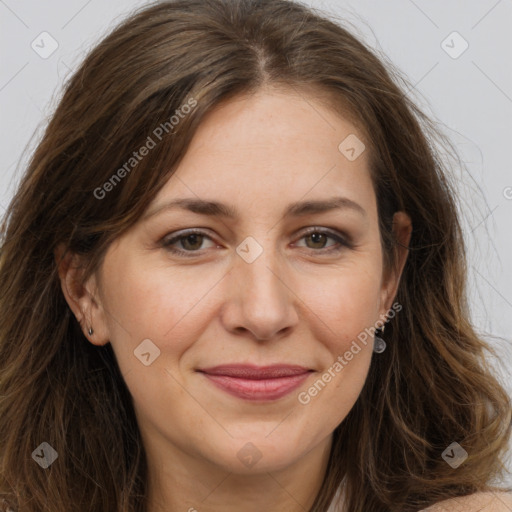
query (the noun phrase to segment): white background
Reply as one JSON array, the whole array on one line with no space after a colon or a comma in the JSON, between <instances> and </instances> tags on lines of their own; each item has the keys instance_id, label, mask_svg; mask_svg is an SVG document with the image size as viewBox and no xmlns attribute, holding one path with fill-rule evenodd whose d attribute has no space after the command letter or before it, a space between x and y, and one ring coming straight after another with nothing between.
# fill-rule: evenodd
<instances>
[{"instance_id":1,"label":"white background","mask_svg":"<svg viewBox=\"0 0 512 512\"><path fill-rule=\"evenodd\" d=\"M341 17L349 23L348 28L396 65L412 86L409 93L439 125L455 144L467 168L454 173L460 183L464 231L469 252L469 287L473 321L499 351L500 357L494 364L508 390L512 393L512 357L511 353L512 311L512 247L511 239L512 199L511 147L512 143L512 0L352 0L308 0L308 4ZM0 41L1 55L0 78L0 152L2 156L0 179L0 216L5 211L20 174L60 96L62 82L77 66L91 47L132 9L147 3L140 0L59 0L41 2L33 0L0 0ZM48 32L58 42L58 48L48 59L42 59L32 48L30 43L39 41L41 32ZM445 52L441 44L455 30L470 46L457 58L453 58ZM446 41L456 52L464 42L452 37Z\"/></svg>"}]
</instances>

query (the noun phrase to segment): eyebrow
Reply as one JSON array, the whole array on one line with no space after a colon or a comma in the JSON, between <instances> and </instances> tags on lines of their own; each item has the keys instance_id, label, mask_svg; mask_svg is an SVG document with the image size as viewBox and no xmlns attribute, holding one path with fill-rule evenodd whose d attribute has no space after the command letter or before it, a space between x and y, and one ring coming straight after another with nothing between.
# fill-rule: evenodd
<instances>
[{"instance_id":1,"label":"eyebrow","mask_svg":"<svg viewBox=\"0 0 512 512\"><path fill-rule=\"evenodd\" d=\"M196 198L183 198L170 201L158 206L143 216L143 220L147 219L168 210L177 209L184 209L200 215L224 217L230 219L238 219L240 215L236 208L216 201L204 200ZM325 200L313 200L291 203L286 209L284 213L284 218L291 217L298 217L310 214L316 214L331 211L336 209L343 210L351 210L367 218L367 214L362 206L350 199L343 197L333 197Z\"/></svg>"}]
</instances>

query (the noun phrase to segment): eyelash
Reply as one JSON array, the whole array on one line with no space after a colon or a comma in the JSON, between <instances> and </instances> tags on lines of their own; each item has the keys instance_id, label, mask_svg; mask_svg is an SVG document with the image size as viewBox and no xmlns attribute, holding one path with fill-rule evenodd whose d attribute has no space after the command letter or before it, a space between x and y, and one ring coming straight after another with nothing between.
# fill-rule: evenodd
<instances>
[{"instance_id":1,"label":"eyelash","mask_svg":"<svg viewBox=\"0 0 512 512\"><path fill-rule=\"evenodd\" d=\"M312 227L303 233L299 241L312 234L317 233L325 235L339 243L339 246L334 248L320 249L309 249L314 252L320 252L325 254L336 253L348 248L352 248L353 246L351 242L346 238L335 232L321 228ZM188 236L195 234L203 236L211 240L211 237L203 231L196 229L189 229L169 239L162 239L160 243L163 248L172 253L180 256L189 257L193 257L201 253L201 250L189 251L172 247L172 244L186 238Z\"/></svg>"}]
</instances>

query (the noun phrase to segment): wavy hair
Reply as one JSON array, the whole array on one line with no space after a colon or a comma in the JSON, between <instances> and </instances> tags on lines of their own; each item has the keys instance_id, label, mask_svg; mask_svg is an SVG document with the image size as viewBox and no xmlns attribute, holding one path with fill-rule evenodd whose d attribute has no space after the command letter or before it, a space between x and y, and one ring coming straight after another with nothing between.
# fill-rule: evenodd
<instances>
[{"instance_id":1,"label":"wavy hair","mask_svg":"<svg viewBox=\"0 0 512 512\"><path fill-rule=\"evenodd\" d=\"M352 512L413 512L444 499L490 489L492 480L502 475L511 426L510 399L485 361L485 351L494 352L472 327L467 299L465 247L457 208L456 189L433 141L442 139L432 121L413 103L404 90L404 78L339 23L300 3L287 0L180 0L155 2L131 14L92 50L70 79L21 180L2 223L0 254L0 501L21 512L66 512L73 510L144 512L147 465L130 395L109 344L98 348L88 342L62 294L55 251L59 245L86 258L83 280L98 269L110 244L133 225L174 172L203 117L222 102L269 87L293 90L322 102L338 113L353 120L369 137L370 170L375 191L386 272L395 267L397 246L392 234L392 214L401 209L409 214L413 227L408 256L396 298L404 309L386 326L387 351L373 358L363 390L344 421L336 428L326 476L310 512L325 512L343 482L347 507ZM118 182L113 177L160 126L160 142ZM468 452L468 459L455 471L440 455L455 440ZM44 441L58 452L58 460L44 471L32 459L33 452ZM193 98L197 105L171 129L169 120ZM99 198L101 186L110 192Z\"/></svg>"}]
</instances>

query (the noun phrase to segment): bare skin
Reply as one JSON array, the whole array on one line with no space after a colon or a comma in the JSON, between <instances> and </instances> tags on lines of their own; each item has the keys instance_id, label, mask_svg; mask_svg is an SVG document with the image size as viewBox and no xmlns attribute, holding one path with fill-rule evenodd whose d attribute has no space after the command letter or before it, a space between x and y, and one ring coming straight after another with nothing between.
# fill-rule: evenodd
<instances>
[{"instance_id":1,"label":"bare skin","mask_svg":"<svg viewBox=\"0 0 512 512\"><path fill-rule=\"evenodd\" d=\"M455 498L443 501L424 510L424 512L510 512L512 509L512 495L509 493L498 491L496 492L482 492L462 497Z\"/></svg>"},{"instance_id":2,"label":"bare skin","mask_svg":"<svg viewBox=\"0 0 512 512\"><path fill-rule=\"evenodd\" d=\"M364 142L364 137L352 124L316 102L293 92L266 89L253 96L237 97L214 111L203 121L179 167L154 200L145 216L109 248L100 271L79 289L75 267L67 259L60 268L63 293L91 343L100 346L110 341L133 399L149 466L149 512L305 511L312 505L324 476L334 428L341 423L356 402L366 379L373 352L372 338L333 376L332 365L347 353L359 334L385 316L392 306L408 249L399 249L400 265L393 273L383 271L376 199L369 172L367 150L351 161L337 147L351 133ZM248 363L262 366L280 363L300 365L312 371L299 388L278 399L257 402L231 395L213 384L198 369L229 363ZM156 210L178 197L218 201L238 210L238 218L199 214L179 208ZM283 216L287 205L300 201L325 200L340 196L360 205L295 216ZM409 216L399 211L394 218L395 237L407 248L412 228ZM146 338L161 351L148 367L133 354ZM171 244L183 254L175 254L159 242L178 232L184 236ZM331 368L331 379L317 394L309 389ZM199 228L203 235L186 239L183 229ZM300 391L310 397L306 405L298 400ZM247 261L261 250L256 260ZM350 243L339 242L333 235Z\"/></svg>"}]
</instances>

